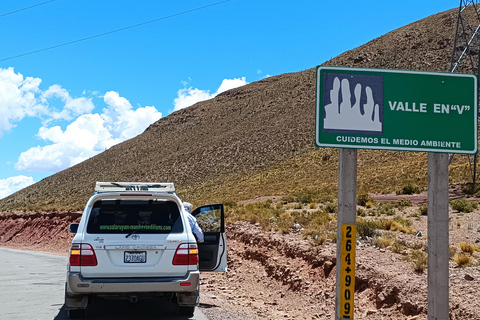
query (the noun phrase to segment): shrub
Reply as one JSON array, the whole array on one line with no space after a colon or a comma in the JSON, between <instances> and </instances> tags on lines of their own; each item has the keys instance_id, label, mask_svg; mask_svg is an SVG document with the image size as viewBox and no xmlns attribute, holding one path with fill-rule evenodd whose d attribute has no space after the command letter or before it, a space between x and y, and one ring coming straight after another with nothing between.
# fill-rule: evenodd
<instances>
[{"instance_id":1,"label":"shrub","mask_svg":"<svg viewBox=\"0 0 480 320\"><path fill-rule=\"evenodd\" d=\"M357 235L361 238L365 240L367 236L372 238L373 236L377 234L377 230L380 229L384 229L384 221L382 220L366 220L358 218L357 220L356 229Z\"/></svg>"},{"instance_id":2,"label":"shrub","mask_svg":"<svg viewBox=\"0 0 480 320\"><path fill-rule=\"evenodd\" d=\"M384 222L385 226L385 230L394 231L399 231L403 233L415 233L415 231L414 229L407 226L405 226L398 222L394 220L385 220Z\"/></svg>"},{"instance_id":3,"label":"shrub","mask_svg":"<svg viewBox=\"0 0 480 320\"><path fill-rule=\"evenodd\" d=\"M391 246L394 242L392 239L390 239L382 237L374 237L372 240L373 245L381 249Z\"/></svg>"},{"instance_id":4,"label":"shrub","mask_svg":"<svg viewBox=\"0 0 480 320\"><path fill-rule=\"evenodd\" d=\"M303 211L295 211L291 213L291 215L294 221L294 223L297 223L303 226L305 226L309 224L313 218L313 214L306 210L301 210Z\"/></svg>"},{"instance_id":5,"label":"shrub","mask_svg":"<svg viewBox=\"0 0 480 320\"><path fill-rule=\"evenodd\" d=\"M304 192L294 194L295 197L298 202L303 204L307 204L313 202L314 198L314 194L311 192L306 191Z\"/></svg>"},{"instance_id":6,"label":"shrub","mask_svg":"<svg viewBox=\"0 0 480 320\"><path fill-rule=\"evenodd\" d=\"M477 184L469 183L467 183L461 186L461 188L462 192L466 194L472 194L470 195L477 194L480 190L480 189Z\"/></svg>"},{"instance_id":7,"label":"shrub","mask_svg":"<svg viewBox=\"0 0 480 320\"><path fill-rule=\"evenodd\" d=\"M419 212L415 212L408 215L408 217L420 218L418 217L420 216Z\"/></svg>"},{"instance_id":8,"label":"shrub","mask_svg":"<svg viewBox=\"0 0 480 320\"><path fill-rule=\"evenodd\" d=\"M238 206L238 203L232 200L229 200L224 202L224 206L227 208L234 208Z\"/></svg>"},{"instance_id":9,"label":"shrub","mask_svg":"<svg viewBox=\"0 0 480 320\"><path fill-rule=\"evenodd\" d=\"M414 270L418 272L423 272L428 266L428 256L424 251L420 250L412 250L404 259L413 263Z\"/></svg>"},{"instance_id":10,"label":"shrub","mask_svg":"<svg viewBox=\"0 0 480 320\"><path fill-rule=\"evenodd\" d=\"M371 196L366 192L362 192L357 195L357 205L364 206L368 205L366 204L369 203L373 203L374 201L373 197Z\"/></svg>"},{"instance_id":11,"label":"shrub","mask_svg":"<svg viewBox=\"0 0 480 320\"><path fill-rule=\"evenodd\" d=\"M425 251L427 250L426 246L420 241L415 241L408 244L408 247L414 250L419 250L421 249Z\"/></svg>"},{"instance_id":12,"label":"shrub","mask_svg":"<svg viewBox=\"0 0 480 320\"><path fill-rule=\"evenodd\" d=\"M403 252L404 249L405 251L405 246L404 246L397 241L395 241L391 246L391 251L395 253L399 253Z\"/></svg>"},{"instance_id":13,"label":"shrub","mask_svg":"<svg viewBox=\"0 0 480 320\"><path fill-rule=\"evenodd\" d=\"M338 209L338 208L337 204L336 204L332 202L328 202L324 208L325 211L329 213L336 213Z\"/></svg>"},{"instance_id":14,"label":"shrub","mask_svg":"<svg viewBox=\"0 0 480 320\"><path fill-rule=\"evenodd\" d=\"M272 219L274 221L274 225L277 230L283 233L288 233L290 230L294 223L294 219L290 213L286 212L287 213L282 213L278 218L274 220Z\"/></svg>"},{"instance_id":15,"label":"shrub","mask_svg":"<svg viewBox=\"0 0 480 320\"><path fill-rule=\"evenodd\" d=\"M396 201L395 206L400 209L406 208L407 207L411 207L412 205L412 201L409 199L404 198Z\"/></svg>"},{"instance_id":16,"label":"shrub","mask_svg":"<svg viewBox=\"0 0 480 320\"><path fill-rule=\"evenodd\" d=\"M303 232L303 236L309 237L315 240L320 244L323 244L332 233L334 238L336 235L336 225L329 223L334 220L328 213L318 210L309 214L309 219L308 223L304 223L305 225Z\"/></svg>"},{"instance_id":17,"label":"shrub","mask_svg":"<svg viewBox=\"0 0 480 320\"><path fill-rule=\"evenodd\" d=\"M419 213L422 215L426 216L428 213L428 205L429 204L425 203L419 206Z\"/></svg>"},{"instance_id":18,"label":"shrub","mask_svg":"<svg viewBox=\"0 0 480 320\"><path fill-rule=\"evenodd\" d=\"M394 204L389 202L385 202L387 203L381 203L378 207L378 212L381 214L385 214L389 216L394 215L395 215Z\"/></svg>"},{"instance_id":19,"label":"shrub","mask_svg":"<svg viewBox=\"0 0 480 320\"><path fill-rule=\"evenodd\" d=\"M410 227L412 225L412 221L410 219L406 219L401 216L396 216L393 220L401 225L405 227Z\"/></svg>"},{"instance_id":20,"label":"shrub","mask_svg":"<svg viewBox=\"0 0 480 320\"><path fill-rule=\"evenodd\" d=\"M309 208L312 209L316 209L316 203L312 202L309 204Z\"/></svg>"},{"instance_id":21,"label":"shrub","mask_svg":"<svg viewBox=\"0 0 480 320\"><path fill-rule=\"evenodd\" d=\"M401 190L396 192L398 193L396 194L401 194L408 195L421 193L422 189L419 187L410 183L406 184L408 185L403 186Z\"/></svg>"},{"instance_id":22,"label":"shrub","mask_svg":"<svg viewBox=\"0 0 480 320\"><path fill-rule=\"evenodd\" d=\"M391 230L393 225L395 222L392 220L385 220L384 222L384 226L385 230Z\"/></svg>"},{"instance_id":23,"label":"shrub","mask_svg":"<svg viewBox=\"0 0 480 320\"><path fill-rule=\"evenodd\" d=\"M412 258L414 265L414 270L418 272L423 272L428 266L428 255L424 252L420 250L417 250L412 252Z\"/></svg>"},{"instance_id":24,"label":"shrub","mask_svg":"<svg viewBox=\"0 0 480 320\"><path fill-rule=\"evenodd\" d=\"M457 210L459 212L463 212L468 213L473 211L478 208L478 203L473 201L468 201L464 199L456 199L458 200L454 200L450 201L450 205L451 205L453 210Z\"/></svg>"},{"instance_id":25,"label":"shrub","mask_svg":"<svg viewBox=\"0 0 480 320\"><path fill-rule=\"evenodd\" d=\"M358 216L364 217L366 216L366 212L365 210L361 208L357 208L356 212Z\"/></svg>"},{"instance_id":26,"label":"shrub","mask_svg":"<svg viewBox=\"0 0 480 320\"><path fill-rule=\"evenodd\" d=\"M309 204L313 202L317 202L316 203L320 202L333 201L334 197L334 194L330 188L325 188L323 189L310 189L302 190L293 194L294 200L294 201L299 202L303 204Z\"/></svg>"},{"instance_id":27,"label":"shrub","mask_svg":"<svg viewBox=\"0 0 480 320\"><path fill-rule=\"evenodd\" d=\"M246 208L250 210L253 209L270 209L272 204L272 201L270 200L268 200L264 202L259 202L248 204L247 203Z\"/></svg>"},{"instance_id":28,"label":"shrub","mask_svg":"<svg viewBox=\"0 0 480 320\"><path fill-rule=\"evenodd\" d=\"M318 210L318 211L313 212L311 215L311 223L326 224L330 224L330 222L334 220L328 213L321 211Z\"/></svg>"},{"instance_id":29,"label":"shrub","mask_svg":"<svg viewBox=\"0 0 480 320\"><path fill-rule=\"evenodd\" d=\"M460 253L454 259L458 266L462 267L466 267L470 265L471 264L471 260L470 256L463 254L465 253Z\"/></svg>"},{"instance_id":30,"label":"shrub","mask_svg":"<svg viewBox=\"0 0 480 320\"><path fill-rule=\"evenodd\" d=\"M403 233L412 234L416 233L416 230L410 227L403 227L403 226L398 230Z\"/></svg>"},{"instance_id":31,"label":"shrub","mask_svg":"<svg viewBox=\"0 0 480 320\"><path fill-rule=\"evenodd\" d=\"M295 202L295 197L292 195L287 195L282 197L282 201L285 205L286 204L290 203Z\"/></svg>"},{"instance_id":32,"label":"shrub","mask_svg":"<svg viewBox=\"0 0 480 320\"><path fill-rule=\"evenodd\" d=\"M475 245L468 244L464 242L460 242L460 248L464 254L465 253L473 254L476 250L477 249Z\"/></svg>"}]
</instances>

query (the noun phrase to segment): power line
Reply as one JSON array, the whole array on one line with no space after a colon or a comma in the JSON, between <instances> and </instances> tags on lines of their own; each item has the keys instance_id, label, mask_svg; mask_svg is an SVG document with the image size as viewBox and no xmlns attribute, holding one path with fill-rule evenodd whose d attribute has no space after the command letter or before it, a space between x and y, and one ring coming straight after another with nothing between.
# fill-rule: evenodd
<instances>
[{"instance_id":1,"label":"power line","mask_svg":"<svg viewBox=\"0 0 480 320\"><path fill-rule=\"evenodd\" d=\"M41 52L73 44L104 36L134 28L145 25L183 15L193 12L201 10L228 2L233 0L225 0L188 10L178 13L173 14L159 18L144 22L121 28L114 30L106 32L83 38L75 40L52 46L9 57L0 59L0 63L1 62ZM49 0L54 1L56 0Z\"/></svg>"},{"instance_id":2,"label":"power line","mask_svg":"<svg viewBox=\"0 0 480 320\"><path fill-rule=\"evenodd\" d=\"M15 10L7 13L1 14L0 13L0 18L5 16L9 15L23 11L36 7L49 3L56 1L57 0L51 0L47 1L40 3L27 7Z\"/></svg>"}]
</instances>

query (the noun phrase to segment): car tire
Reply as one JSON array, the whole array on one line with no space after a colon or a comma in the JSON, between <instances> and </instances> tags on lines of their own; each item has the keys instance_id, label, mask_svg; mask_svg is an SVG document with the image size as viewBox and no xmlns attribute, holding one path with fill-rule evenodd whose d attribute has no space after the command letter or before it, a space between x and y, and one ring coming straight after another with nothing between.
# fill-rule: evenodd
<instances>
[{"instance_id":1,"label":"car tire","mask_svg":"<svg viewBox=\"0 0 480 320\"><path fill-rule=\"evenodd\" d=\"M73 319L77 319L85 317L85 309L70 309L72 310L67 310L67 312L68 318Z\"/></svg>"},{"instance_id":2,"label":"car tire","mask_svg":"<svg viewBox=\"0 0 480 320\"><path fill-rule=\"evenodd\" d=\"M190 307L180 306L178 310L178 314L181 316L185 316L189 318L192 317L193 317L194 313L195 307Z\"/></svg>"}]
</instances>

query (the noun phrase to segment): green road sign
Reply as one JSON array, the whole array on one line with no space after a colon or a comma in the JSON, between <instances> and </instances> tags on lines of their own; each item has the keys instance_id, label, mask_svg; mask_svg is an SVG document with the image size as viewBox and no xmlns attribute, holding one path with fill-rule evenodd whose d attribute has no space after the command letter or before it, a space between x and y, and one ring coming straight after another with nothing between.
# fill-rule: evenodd
<instances>
[{"instance_id":1,"label":"green road sign","mask_svg":"<svg viewBox=\"0 0 480 320\"><path fill-rule=\"evenodd\" d=\"M473 154L477 153L477 76L470 74L443 73L337 67L319 66L317 70L316 117L316 146L323 147L414 151Z\"/></svg>"}]
</instances>

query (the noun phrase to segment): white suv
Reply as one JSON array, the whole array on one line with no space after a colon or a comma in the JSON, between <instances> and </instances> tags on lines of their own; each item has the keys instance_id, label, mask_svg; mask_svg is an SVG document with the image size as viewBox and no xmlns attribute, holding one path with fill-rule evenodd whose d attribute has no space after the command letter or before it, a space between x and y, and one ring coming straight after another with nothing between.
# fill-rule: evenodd
<instances>
[{"instance_id":1,"label":"white suv","mask_svg":"<svg viewBox=\"0 0 480 320\"><path fill-rule=\"evenodd\" d=\"M189 213L184 210L182 202L176 194L173 183L101 182L97 182L94 195L89 199L79 224L72 224L69 231L75 234L71 247L66 280L65 297L65 306L70 318L84 317L87 304L96 297L128 300L134 302L140 299L159 297L169 299L178 306L179 314L190 317L199 301L199 279L200 271L214 271L225 272L227 268L227 249L224 222L224 211L222 203L199 207L193 213L204 232L204 243L197 243L190 229L187 217Z\"/></svg>"}]
</instances>

